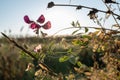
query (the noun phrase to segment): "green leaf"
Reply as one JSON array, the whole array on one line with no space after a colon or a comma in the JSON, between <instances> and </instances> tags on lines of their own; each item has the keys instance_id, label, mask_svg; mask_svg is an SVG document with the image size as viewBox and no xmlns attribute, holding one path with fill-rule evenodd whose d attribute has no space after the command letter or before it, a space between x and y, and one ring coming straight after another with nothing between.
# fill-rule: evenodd
<instances>
[{"instance_id":1,"label":"green leaf","mask_svg":"<svg viewBox=\"0 0 120 80\"><path fill-rule=\"evenodd\" d=\"M86 27L85 28L85 33L87 33L89 29Z\"/></svg>"},{"instance_id":2,"label":"green leaf","mask_svg":"<svg viewBox=\"0 0 120 80\"><path fill-rule=\"evenodd\" d=\"M76 23L77 27L80 27L80 23L77 21Z\"/></svg>"},{"instance_id":3,"label":"green leaf","mask_svg":"<svg viewBox=\"0 0 120 80\"><path fill-rule=\"evenodd\" d=\"M77 64L80 68L83 64L79 61L78 60Z\"/></svg>"},{"instance_id":4,"label":"green leaf","mask_svg":"<svg viewBox=\"0 0 120 80\"><path fill-rule=\"evenodd\" d=\"M68 60L69 58L69 56L63 56L59 58L59 62L64 62Z\"/></svg>"},{"instance_id":5,"label":"green leaf","mask_svg":"<svg viewBox=\"0 0 120 80\"><path fill-rule=\"evenodd\" d=\"M75 45L79 45L81 43L80 40L76 39L72 41L72 44Z\"/></svg>"},{"instance_id":6,"label":"green leaf","mask_svg":"<svg viewBox=\"0 0 120 80\"><path fill-rule=\"evenodd\" d=\"M75 26L75 22L73 20L71 24L74 28Z\"/></svg>"},{"instance_id":7,"label":"green leaf","mask_svg":"<svg viewBox=\"0 0 120 80\"><path fill-rule=\"evenodd\" d=\"M72 35L73 35L79 31L81 29L76 29L78 30L73 31Z\"/></svg>"},{"instance_id":8,"label":"green leaf","mask_svg":"<svg viewBox=\"0 0 120 80\"><path fill-rule=\"evenodd\" d=\"M68 53L72 53L72 48L69 48L67 52Z\"/></svg>"}]
</instances>

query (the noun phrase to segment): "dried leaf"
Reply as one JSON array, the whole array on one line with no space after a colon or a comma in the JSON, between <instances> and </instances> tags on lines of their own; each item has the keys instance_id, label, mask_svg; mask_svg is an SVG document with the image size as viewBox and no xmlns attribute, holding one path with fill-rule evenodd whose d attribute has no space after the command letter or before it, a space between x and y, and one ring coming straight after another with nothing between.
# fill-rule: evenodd
<instances>
[{"instance_id":1,"label":"dried leaf","mask_svg":"<svg viewBox=\"0 0 120 80\"><path fill-rule=\"evenodd\" d=\"M35 76L39 76L39 75L43 74L41 69L35 72Z\"/></svg>"},{"instance_id":2,"label":"dried leaf","mask_svg":"<svg viewBox=\"0 0 120 80\"><path fill-rule=\"evenodd\" d=\"M70 80L74 80L75 76L74 74L70 74L69 76L68 74L68 79Z\"/></svg>"},{"instance_id":3,"label":"dried leaf","mask_svg":"<svg viewBox=\"0 0 120 80\"><path fill-rule=\"evenodd\" d=\"M112 13L111 9L110 11L109 9L106 13L106 19L108 19Z\"/></svg>"},{"instance_id":4,"label":"dried leaf","mask_svg":"<svg viewBox=\"0 0 120 80\"><path fill-rule=\"evenodd\" d=\"M120 25L119 24L116 24L112 25L112 27L120 27Z\"/></svg>"},{"instance_id":5,"label":"dried leaf","mask_svg":"<svg viewBox=\"0 0 120 80\"><path fill-rule=\"evenodd\" d=\"M79 73L83 73L82 72L79 68L75 67L74 66L74 70Z\"/></svg>"},{"instance_id":6,"label":"dried leaf","mask_svg":"<svg viewBox=\"0 0 120 80\"><path fill-rule=\"evenodd\" d=\"M88 16L91 18L89 19L93 19L97 18L96 14L98 11L98 10L94 8L90 11L89 10Z\"/></svg>"},{"instance_id":7,"label":"dried leaf","mask_svg":"<svg viewBox=\"0 0 120 80\"><path fill-rule=\"evenodd\" d=\"M105 34L106 33L102 32L98 35L100 39L103 39L105 35Z\"/></svg>"},{"instance_id":8,"label":"dried leaf","mask_svg":"<svg viewBox=\"0 0 120 80\"><path fill-rule=\"evenodd\" d=\"M39 66L44 70L48 72L49 70L46 66L40 63Z\"/></svg>"},{"instance_id":9,"label":"dried leaf","mask_svg":"<svg viewBox=\"0 0 120 80\"><path fill-rule=\"evenodd\" d=\"M91 76L93 74L89 72L85 72L84 74L88 76Z\"/></svg>"}]
</instances>

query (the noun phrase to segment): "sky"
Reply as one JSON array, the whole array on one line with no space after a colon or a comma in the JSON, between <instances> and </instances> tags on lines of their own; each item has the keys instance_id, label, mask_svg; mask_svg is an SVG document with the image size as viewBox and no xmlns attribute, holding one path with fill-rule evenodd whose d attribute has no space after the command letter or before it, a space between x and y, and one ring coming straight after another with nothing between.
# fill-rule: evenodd
<instances>
[{"instance_id":1,"label":"sky","mask_svg":"<svg viewBox=\"0 0 120 80\"><path fill-rule=\"evenodd\" d=\"M34 30L29 29L29 25L24 22L23 18L26 14L27 15L33 20L37 20L40 15L43 14L45 16L46 20L47 21L51 21L52 26L51 29L47 30L42 29L42 31L48 34L48 35L52 35L56 33L58 31L64 28L71 27L72 27L71 25L72 21L79 21L80 23L80 25L87 26L97 26L96 23L95 24L92 20L91 21L87 15L89 12L89 10L88 9L76 10L76 8L70 7L58 7L58 6L51 8L48 9L47 6L48 3L52 1L56 4L71 4L82 5L96 8L101 10L105 10L107 9L103 3L102 4L102 0L71 0L71 3L70 0L0 0L0 32L5 32L6 34L19 35L34 35L36 34L32 31ZM69 30L62 31L56 34L57 35L68 35L70 34L75 30L73 29ZM112 24L109 23L111 23L112 19L111 19L109 20L108 21L108 26ZM20 30L23 28L23 29L21 32ZM102 14L103 13L99 14L102 15Z\"/></svg>"}]
</instances>

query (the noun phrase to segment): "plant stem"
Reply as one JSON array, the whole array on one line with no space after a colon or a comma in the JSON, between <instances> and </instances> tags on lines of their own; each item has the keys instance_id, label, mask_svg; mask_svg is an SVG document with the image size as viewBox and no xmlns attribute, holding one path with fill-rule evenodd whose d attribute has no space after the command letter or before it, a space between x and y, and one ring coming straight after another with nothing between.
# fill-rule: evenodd
<instances>
[{"instance_id":1,"label":"plant stem","mask_svg":"<svg viewBox=\"0 0 120 80\"><path fill-rule=\"evenodd\" d=\"M81 5L76 5L64 4L54 4L54 6L64 6L75 7L79 7L79 6L83 8L90 9L95 9L95 8L85 6ZM105 13L106 15L107 11L104 11L102 10L96 9L97 10L100 12ZM117 14L112 12L112 14L118 17L120 17L120 15Z\"/></svg>"},{"instance_id":2,"label":"plant stem","mask_svg":"<svg viewBox=\"0 0 120 80\"><path fill-rule=\"evenodd\" d=\"M78 28L86 28L99 29L105 30L114 31L120 33L120 31L110 29L104 28L103 28L98 27L100 28L96 27L92 26L94 27L88 26L81 26L79 27L68 27L60 30L54 33L53 35L55 35L61 31L69 29Z\"/></svg>"}]
</instances>

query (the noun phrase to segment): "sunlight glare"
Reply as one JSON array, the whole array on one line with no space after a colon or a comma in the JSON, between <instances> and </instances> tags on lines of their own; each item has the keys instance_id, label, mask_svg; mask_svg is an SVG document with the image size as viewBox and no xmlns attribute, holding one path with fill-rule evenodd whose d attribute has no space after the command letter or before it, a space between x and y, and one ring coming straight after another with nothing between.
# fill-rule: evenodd
<instances>
[{"instance_id":1,"label":"sunlight glare","mask_svg":"<svg viewBox=\"0 0 120 80\"><path fill-rule=\"evenodd\" d=\"M76 14L75 10L70 10L70 8L59 8L59 7L52 9L46 11L49 11L45 14L46 18L50 20L52 24L52 28L49 30L51 35L52 34L53 34L58 31L65 28L70 27L71 27L72 20L73 21L77 21L78 20L78 16ZM71 31L70 31L66 30L68 31L63 31L59 33L60 35L63 34L71 34Z\"/></svg>"}]
</instances>

